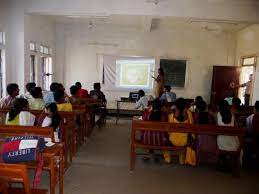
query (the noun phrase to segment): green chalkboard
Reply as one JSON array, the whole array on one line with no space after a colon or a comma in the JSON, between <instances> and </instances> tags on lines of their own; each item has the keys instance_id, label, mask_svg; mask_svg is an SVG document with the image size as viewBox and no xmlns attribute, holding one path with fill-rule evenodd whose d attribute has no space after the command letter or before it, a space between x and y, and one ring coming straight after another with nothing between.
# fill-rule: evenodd
<instances>
[{"instance_id":1,"label":"green chalkboard","mask_svg":"<svg viewBox=\"0 0 259 194\"><path fill-rule=\"evenodd\" d=\"M186 60L177 60L161 59L160 62L160 67L163 68L165 75L165 85L169 85L172 87L183 87L185 86L186 70Z\"/></svg>"}]
</instances>

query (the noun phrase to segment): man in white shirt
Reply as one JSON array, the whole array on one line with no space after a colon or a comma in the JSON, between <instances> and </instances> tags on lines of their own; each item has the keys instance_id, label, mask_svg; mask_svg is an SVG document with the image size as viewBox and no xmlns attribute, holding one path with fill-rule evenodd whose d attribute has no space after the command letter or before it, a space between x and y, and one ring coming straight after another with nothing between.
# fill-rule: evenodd
<instances>
[{"instance_id":1,"label":"man in white shirt","mask_svg":"<svg viewBox=\"0 0 259 194\"><path fill-rule=\"evenodd\" d=\"M253 74L250 74L249 79L249 81L245 83L238 86L239 87L246 87L245 92L245 97L244 95L245 99L245 106L249 106L250 99L252 88L252 86Z\"/></svg>"},{"instance_id":2,"label":"man in white shirt","mask_svg":"<svg viewBox=\"0 0 259 194\"><path fill-rule=\"evenodd\" d=\"M135 109L137 109L141 108L143 110L148 107L148 103L150 98L147 96L146 96L144 91L143 90L139 90L139 100L136 102Z\"/></svg>"}]
</instances>

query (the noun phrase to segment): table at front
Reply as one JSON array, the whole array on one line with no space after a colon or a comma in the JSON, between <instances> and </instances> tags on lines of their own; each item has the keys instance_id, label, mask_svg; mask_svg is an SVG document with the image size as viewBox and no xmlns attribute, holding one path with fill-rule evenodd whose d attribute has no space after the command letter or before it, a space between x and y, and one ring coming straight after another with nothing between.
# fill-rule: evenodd
<instances>
[{"instance_id":1,"label":"table at front","mask_svg":"<svg viewBox=\"0 0 259 194\"><path fill-rule=\"evenodd\" d=\"M127 100L117 100L116 103L116 123L117 125L120 115L122 109L120 109L121 107L120 105L124 103L126 103L133 104L135 108L135 102ZM142 111L134 109L130 110L127 111L132 111L136 112L135 111L139 113L135 114L133 115L139 115L143 112Z\"/></svg>"}]
</instances>

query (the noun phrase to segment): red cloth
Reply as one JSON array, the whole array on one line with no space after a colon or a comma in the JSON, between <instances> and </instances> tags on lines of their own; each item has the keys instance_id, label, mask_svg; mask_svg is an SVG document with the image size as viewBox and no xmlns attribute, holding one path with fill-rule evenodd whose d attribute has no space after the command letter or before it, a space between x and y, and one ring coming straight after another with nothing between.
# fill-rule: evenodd
<instances>
[{"instance_id":1,"label":"red cloth","mask_svg":"<svg viewBox=\"0 0 259 194\"><path fill-rule=\"evenodd\" d=\"M79 89L76 96L80 98L87 98L88 96L88 91L84 89Z\"/></svg>"}]
</instances>

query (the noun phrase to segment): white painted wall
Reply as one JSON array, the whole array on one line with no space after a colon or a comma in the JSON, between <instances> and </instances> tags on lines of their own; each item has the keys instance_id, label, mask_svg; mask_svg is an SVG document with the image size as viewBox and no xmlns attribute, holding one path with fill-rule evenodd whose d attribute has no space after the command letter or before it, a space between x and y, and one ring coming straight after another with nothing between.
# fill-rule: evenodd
<instances>
[{"instance_id":1,"label":"white painted wall","mask_svg":"<svg viewBox=\"0 0 259 194\"><path fill-rule=\"evenodd\" d=\"M32 54L36 56L36 80L38 85L42 84L41 83L41 74L42 70L40 57L45 55L38 52L37 53L33 52L30 51L29 47L29 43L31 42L35 42L39 48L40 43L41 44L52 48L52 52L53 54L51 56L53 60L53 65L55 65L55 23L47 17L39 16L37 16L25 15L25 39L24 37L25 45L25 83L29 82L30 76L30 55Z\"/></svg>"},{"instance_id":2,"label":"white painted wall","mask_svg":"<svg viewBox=\"0 0 259 194\"><path fill-rule=\"evenodd\" d=\"M227 0L229 1L215 0L211 1L205 0L183 0L179 1L177 0L163 1L156 6L156 5L137 0L72 0L46 0L42 1L28 0L1 0L0 7L2 7L2 1L7 1L9 6L8 11L8 29L7 62L7 82L18 82L21 87L21 92L27 78L24 73L26 70L25 66L27 54L24 49L25 47L25 26L24 15L30 13L48 15L98 15L107 14L136 15L170 16L193 18L216 19L256 22L259 21L259 15L258 10L259 6L257 0L242 1L244 0Z\"/></svg>"},{"instance_id":3,"label":"white painted wall","mask_svg":"<svg viewBox=\"0 0 259 194\"><path fill-rule=\"evenodd\" d=\"M258 65L259 57L259 26L258 24L256 25L252 25L242 30L237 33L237 41L236 56L236 60L240 65L240 58L244 56L255 54L257 55L257 65L256 70L254 87L253 96L253 103L257 100L259 100L259 69Z\"/></svg>"},{"instance_id":4,"label":"white painted wall","mask_svg":"<svg viewBox=\"0 0 259 194\"><path fill-rule=\"evenodd\" d=\"M129 28L122 28L107 27L104 29L97 27L90 31L87 26L77 25L63 25L61 24L57 26L56 36L57 34L57 55L62 61L57 61L57 68L62 72L61 68L64 67L64 75L63 79L67 88L77 81L81 81L84 86L90 90L94 82L98 82L102 70L97 66L97 55L102 53L107 54L121 56L152 56L157 58L162 57L173 59L188 59L187 70L186 88L182 89L175 89L178 96L189 97L194 97L201 94L205 99L209 100L212 72L212 65L234 65L235 47L235 36L228 34L216 34L204 31L199 28L192 27L191 25L187 28L162 29L151 32L143 32L139 29ZM113 101L123 96L127 96L129 93L105 91L108 100ZM92 46L87 44L94 41L108 43L116 43L119 47L103 46ZM61 50L58 48L64 48Z\"/></svg>"}]
</instances>

